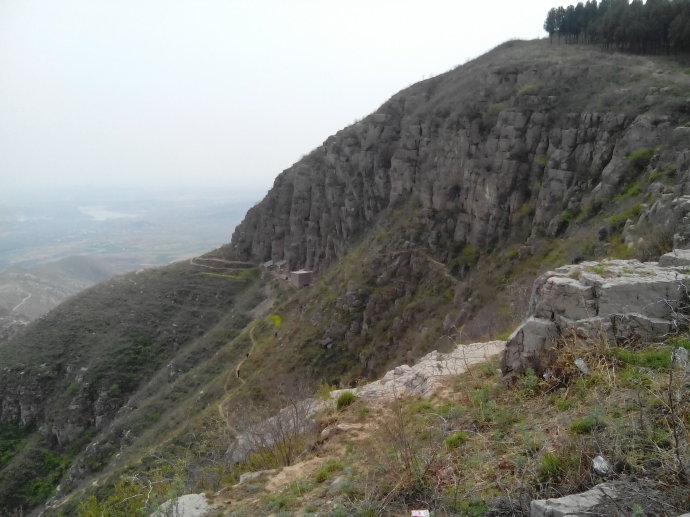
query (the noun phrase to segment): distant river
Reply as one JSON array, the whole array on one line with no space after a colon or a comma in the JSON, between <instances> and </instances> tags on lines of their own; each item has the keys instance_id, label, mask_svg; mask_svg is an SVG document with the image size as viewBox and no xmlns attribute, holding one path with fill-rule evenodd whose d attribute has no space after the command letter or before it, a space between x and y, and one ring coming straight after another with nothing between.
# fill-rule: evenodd
<instances>
[{"instance_id":1,"label":"distant river","mask_svg":"<svg viewBox=\"0 0 690 517\"><path fill-rule=\"evenodd\" d=\"M79 211L97 221L103 221L111 219L126 218L133 218L137 215L119 212L111 210L104 206L81 206L77 208Z\"/></svg>"}]
</instances>

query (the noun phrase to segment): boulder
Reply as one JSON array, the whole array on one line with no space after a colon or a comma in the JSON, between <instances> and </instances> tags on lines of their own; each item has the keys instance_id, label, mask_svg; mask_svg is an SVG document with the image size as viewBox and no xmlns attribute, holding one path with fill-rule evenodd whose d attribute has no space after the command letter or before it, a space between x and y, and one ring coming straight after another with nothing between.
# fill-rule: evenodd
<instances>
[{"instance_id":1,"label":"boulder","mask_svg":"<svg viewBox=\"0 0 690 517\"><path fill-rule=\"evenodd\" d=\"M690 250L674 250L671 252L663 255L659 260L659 265L663 267L679 267L690 266Z\"/></svg>"},{"instance_id":2,"label":"boulder","mask_svg":"<svg viewBox=\"0 0 690 517\"><path fill-rule=\"evenodd\" d=\"M249 481L252 481L260 478L265 475L271 475L279 472L278 469L269 469L265 470L250 472L246 472L240 475L239 482L232 487L237 488Z\"/></svg>"},{"instance_id":3,"label":"boulder","mask_svg":"<svg viewBox=\"0 0 690 517\"><path fill-rule=\"evenodd\" d=\"M271 448L277 440L306 434L316 431L316 425L313 418L314 414L325 407L325 403L314 399L303 399L293 403L277 412L274 416L256 422L252 425L245 425L245 429L230 444L226 452L226 457L231 464L239 463L245 460L248 455L259 450Z\"/></svg>"},{"instance_id":4,"label":"boulder","mask_svg":"<svg viewBox=\"0 0 690 517\"><path fill-rule=\"evenodd\" d=\"M542 373L551 359L554 347L560 337L589 342L600 340L616 343L635 341L657 341L687 325L687 293L685 264L690 262L690 250L675 250L658 263L633 260L609 260L564 266L541 275L534 283L528 319L509 337L501 363L503 375L510 377L523 373L528 367Z\"/></svg>"},{"instance_id":5,"label":"boulder","mask_svg":"<svg viewBox=\"0 0 690 517\"><path fill-rule=\"evenodd\" d=\"M505 351L501 358L500 367L503 373L519 370L521 374L529 368L539 371L543 370L548 364L551 358L551 351L559 335L559 329L553 321L545 319L530 317L509 337Z\"/></svg>"},{"instance_id":6,"label":"boulder","mask_svg":"<svg viewBox=\"0 0 690 517\"><path fill-rule=\"evenodd\" d=\"M149 517L203 517L212 509L203 493L198 494L188 494L167 501L162 504L159 509L152 513Z\"/></svg>"},{"instance_id":7,"label":"boulder","mask_svg":"<svg viewBox=\"0 0 690 517\"><path fill-rule=\"evenodd\" d=\"M326 440L340 434L355 430L359 430L363 428L362 424L355 424L338 423L329 426L323 429L320 434L320 440Z\"/></svg>"}]
</instances>

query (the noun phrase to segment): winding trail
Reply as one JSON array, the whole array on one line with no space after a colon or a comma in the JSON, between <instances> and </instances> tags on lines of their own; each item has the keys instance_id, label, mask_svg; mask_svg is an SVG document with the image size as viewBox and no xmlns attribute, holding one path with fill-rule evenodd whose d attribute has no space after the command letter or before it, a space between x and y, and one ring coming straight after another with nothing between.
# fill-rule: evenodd
<instances>
[{"instance_id":1,"label":"winding trail","mask_svg":"<svg viewBox=\"0 0 690 517\"><path fill-rule=\"evenodd\" d=\"M232 425L229 417L228 408L226 404L230 391L228 385L230 380L228 375L223 387L226 397L218 403L218 412L220 417L226 424L229 429L236 434L238 434L236 429ZM235 376L243 386L246 382L240 375L240 371L243 364L251 355L255 349L256 343L254 336L254 331L257 323L256 319L251 325L249 331L249 335L251 342L250 350L246 353L245 357L238 362L235 367Z\"/></svg>"},{"instance_id":2,"label":"winding trail","mask_svg":"<svg viewBox=\"0 0 690 517\"><path fill-rule=\"evenodd\" d=\"M193 257L189 259L190 266L191 265L204 268L217 270L230 269L239 269L241 268L231 266L245 266L256 267L255 263L243 261L232 261L224 259L212 258L207 258ZM206 264L198 263L197 260L209 261L216 262L223 264L227 264L224 266L211 266Z\"/></svg>"},{"instance_id":3,"label":"winding trail","mask_svg":"<svg viewBox=\"0 0 690 517\"><path fill-rule=\"evenodd\" d=\"M245 357L240 361L236 364L235 373L241 384L245 384L246 381L240 376L240 372L241 368L244 363L251 355L255 349L256 343L254 336L254 331L257 324L253 324L249 331L249 335L251 342L251 346Z\"/></svg>"},{"instance_id":4,"label":"winding trail","mask_svg":"<svg viewBox=\"0 0 690 517\"><path fill-rule=\"evenodd\" d=\"M27 301L32 297L32 293L28 293L20 303L18 304L13 308L12 308L11 312L13 312L17 310Z\"/></svg>"}]
</instances>

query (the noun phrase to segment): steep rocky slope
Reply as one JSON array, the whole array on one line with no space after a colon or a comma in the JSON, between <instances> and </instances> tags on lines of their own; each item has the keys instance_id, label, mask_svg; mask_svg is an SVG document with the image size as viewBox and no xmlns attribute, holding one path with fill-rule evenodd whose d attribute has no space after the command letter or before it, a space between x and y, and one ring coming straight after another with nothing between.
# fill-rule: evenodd
<instances>
[{"instance_id":1,"label":"steep rocky slope","mask_svg":"<svg viewBox=\"0 0 690 517\"><path fill-rule=\"evenodd\" d=\"M657 263L632 260L606 260L563 266L535 280L529 317L508 340L457 346L448 354L432 352L413 365L399 365L377 381L346 390L322 391L320 399L303 399L250 426L246 426L228 449L227 460L232 463L245 462L238 482L223 486L198 515L268 515L275 507L293 515L404 515L409 508L429 508L435 515L542 516L559 515L677 515L690 508L687 485L690 468L690 448L687 440L690 423L690 375L686 268L690 265L690 250L674 250ZM257 456L276 454L286 436L308 443L290 466L258 469ZM499 370L495 357L505 349Z\"/></svg>"},{"instance_id":2,"label":"steep rocky slope","mask_svg":"<svg viewBox=\"0 0 690 517\"><path fill-rule=\"evenodd\" d=\"M447 350L457 339L477 341L512 329L526 309L528 288L535 276L552 265L607 255L653 257L687 239L689 206L690 76L672 60L615 54L538 42L509 42L475 61L401 91L370 116L335 135L280 175L264 200L250 210L229 244L199 261L121 278L95 288L53 311L0 348L1 376L0 453L0 507L33 507L49 497L60 478L59 511L71 511L95 490L104 498L126 469L144 469L162 484L177 477L192 491L218 486L222 476L234 476L221 459L235 416L225 408L275 402L276 392L299 381L310 391L320 382L345 386L380 375L389 367L413 361L433 349ZM271 259L318 270L316 284L297 293L247 263L237 270L224 260L258 263Z\"/></svg>"},{"instance_id":3,"label":"steep rocky slope","mask_svg":"<svg viewBox=\"0 0 690 517\"><path fill-rule=\"evenodd\" d=\"M336 134L280 175L266 198L251 210L234 234L229 252L256 260L287 260L291 267L322 268L344 256L353 241L396 205L412 202L420 208L423 219L415 244L436 251L468 244L485 253L507 241L538 236L557 237L574 217L594 214L624 186L636 181L648 163L629 164L630 154L645 149L654 149L652 169L684 175L690 159L686 148L690 130L676 128L690 120L690 105L686 99L690 76L649 58L608 54L588 49L533 43L511 42L462 67L415 85L395 95L372 115ZM674 194L686 194L684 180ZM440 258L451 259L446 251Z\"/></svg>"}]
</instances>

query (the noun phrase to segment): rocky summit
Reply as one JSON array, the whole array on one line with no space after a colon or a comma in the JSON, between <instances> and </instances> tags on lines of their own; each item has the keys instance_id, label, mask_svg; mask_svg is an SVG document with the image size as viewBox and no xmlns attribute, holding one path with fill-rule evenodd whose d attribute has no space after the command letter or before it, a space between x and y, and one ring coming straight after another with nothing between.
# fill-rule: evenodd
<instances>
[{"instance_id":1,"label":"rocky summit","mask_svg":"<svg viewBox=\"0 0 690 517\"><path fill-rule=\"evenodd\" d=\"M368 116L333 135L280 174L263 200L249 210L228 244L188 261L118 277L87 289L0 342L0 515L148 516L193 504L196 510L228 515L400 515L428 507L441 515L529 515L531 501L547 501L602 486L626 486L636 478L645 497L620 501L628 515L677 515L687 510L688 414L683 365L688 351L686 275L690 230L690 75L677 56L646 56L539 40L508 42L470 62L398 92Z\"/></svg>"}]
</instances>

